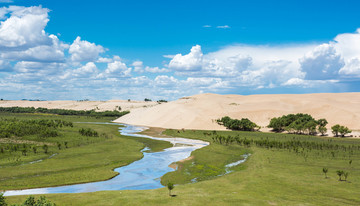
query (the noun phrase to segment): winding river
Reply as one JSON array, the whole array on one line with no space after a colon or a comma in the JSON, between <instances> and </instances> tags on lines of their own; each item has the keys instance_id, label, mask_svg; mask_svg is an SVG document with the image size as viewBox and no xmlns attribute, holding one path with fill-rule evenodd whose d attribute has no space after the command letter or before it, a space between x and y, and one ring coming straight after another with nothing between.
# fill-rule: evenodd
<instances>
[{"instance_id":1,"label":"winding river","mask_svg":"<svg viewBox=\"0 0 360 206\"><path fill-rule=\"evenodd\" d=\"M18 190L6 191L3 196L39 194L58 193L76 193L91 192L109 190L137 190L154 189L164 187L160 182L160 178L165 174L175 170L168 166L172 163L185 159L190 156L192 151L209 145L210 143L199 140L195 140L183 138L158 138L140 134L135 134L148 128L144 127L129 125L123 125L124 127L119 128L122 135L128 136L150 138L150 139L167 141L173 144L173 147L171 147L159 152L149 153L145 152L147 148L143 149L143 158L126 166L120 167L113 170L120 174L111 179L103 181L79 184L63 186L42 188Z\"/></svg>"}]
</instances>

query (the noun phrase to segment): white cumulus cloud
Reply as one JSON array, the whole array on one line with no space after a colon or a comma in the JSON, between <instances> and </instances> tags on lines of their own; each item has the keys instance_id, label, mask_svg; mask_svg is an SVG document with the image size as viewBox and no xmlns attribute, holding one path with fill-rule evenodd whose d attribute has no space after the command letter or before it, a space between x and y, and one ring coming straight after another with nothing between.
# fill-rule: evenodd
<instances>
[{"instance_id":1,"label":"white cumulus cloud","mask_svg":"<svg viewBox=\"0 0 360 206\"><path fill-rule=\"evenodd\" d=\"M169 68L172 69L179 71L193 71L200 70L202 66L202 62L203 54L201 50L201 46L199 45L195 45L197 46L192 47L190 53L186 55L178 54L173 57L169 64Z\"/></svg>"},{"instance_id":2,"label":"white cumulus cloud","mask_svg":"<svg viewBox=\"0 0 360 206\"><path fill-rule=\"evenodd\" d=\"M49 20L48 15L49 10L40 6L28 7L9 6L11 7L2 10L2 16L4 19L4 14L9 13L12 15L4 21L1 22L0 29L0 49L17 50L21 48L27 48L39 45L50 45L52 42L51 38L45 33L44 29L47 24Z\"/></svg>"},{"instance_id":3,"label":"white cumulus cloud","mask_svg":"<svg viewBox=\"0 0 360 206\"><path fill-rule=\"evenodd\" d=\"M100 45L96 45L95 43L91 43L85 40L81 40L81 37L78 36L70 46L69 51L71 55L71 60L75 62L88 61L94 61L98 58L99 54L105 52L105 49Z\"/></svg>"},{"instance_id":4,"label":"white cumulus cloud","mask_svg":"<svg viewBox=\"0 0 360 206\"><path fill-rule=\"evenodd\" d=\"M301 68L306 74L305 78L314 80L319 79L317 80L326 79L332 79L337 77L339 71L344 65L344 61L340 54L336 50L336 49L332 43L330 44L323 44L318 46L311 51L306 53L304 57L300 59Z\"/></svg>"}]
</instances>

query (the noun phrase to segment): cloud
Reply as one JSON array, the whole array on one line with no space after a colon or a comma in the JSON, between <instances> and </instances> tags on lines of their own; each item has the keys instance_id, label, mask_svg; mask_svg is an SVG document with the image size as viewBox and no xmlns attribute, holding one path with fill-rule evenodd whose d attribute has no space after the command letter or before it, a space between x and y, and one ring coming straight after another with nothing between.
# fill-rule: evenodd
<instances>
[{"instance_id":1,"label":"cloud","mask_svg":"<svg viewBox=\"0 0 360 206\"><path fill-rule=\"evenodd\" d=\"M100 78L112 78L116 79L119 78L130 77L131 75L131 68L128 68L125 63L121 62L121 60L116 60L112 62L107 64L107 67L104 72L99 74L97 77ZM118 59L117 57L116 59Z\"/></svg>"},{"instance_id":2,"label":"cloud","mask_svg":"<svg viewBox=\"0 0 360 206\"><path fill-rule=\"evenodd\" d=\"M213 26L209 25L203 25L204 28L211 28Z\"/></svg>"},{"instance_id":3,"label":"cloud","mask_svg":"<svg viewBox=\"0 0 360 206\"><path fill-rule=\"evenodd\" d=\"M161 75L159 76L157 76L154 80L156 85L162 87L172 87L176 86L176 83L177 85L179 81L175 78L173 76Z\"/></svg>"},{"instance_id":4,"label":"cloud","mask_svg":"<svg viewBox=\"0 0 360 206\"><path fill-rule=\"evenodd\" d=\"M134 71L140 73L144 72L143 71L143 62L141 61L134 61L131 66L135 67L134 68Z\"/></svg>"},{"instance_id":5,"label":"cloud","mask_svg":"<svg viewBox=\"0 0 360 206\"><path fill-rule=\"evenodd\" d=\"M94 62L89 62L84 65L74 70L67 70L65 74L61 77L62 79L75 78L73 77L80 78L88 78L95 77L99 72L98 68L97 67Z\"/></svg>"},{"instance_id":6,"label":"cloud","mask_svg":"<svg viewBox=\"0 0 360 206\"><path fill-rule=\"evenodd\" d=\"M113 60L114 59L110 58L99 57L97 61L95 62L102 63L109 63L113 61Z\"/></svg>"},{"instance_id":7,"label":"cloud","mask_svg":"<svg viewBox=\"0 0 360 206\"><path fill-rule=\"evenodd\" d=\"M286 82L281 85L284 86L299 86L304 88L313 87L317 87L321 85L332 84L337 83L340 81L338 80L309 80L297 78L291 78Z\"/></svg>"},{"instance_id":8,"label":"cloud","mask_svg":"<svg viewBox=\"0 0 360 206\"><path fill-rule=\"evenodd\" d=\"M0 59L0 72L8 72L12 71L12 68L9 62L5 60Z\"/></svg>"},{"instance_id":9,"label":"cloud","mask_svg":"<svg viewBox=\"0 0 360 206\"><path fill-rule=\"evenodd\" d=\"M306 72L305 78L313 80L330 79L336 78L340 69L345 65L344 61L340 54L336 50L333 44L323 44L318 46L311 51L307 53L304 57L299 60L300 62L302 71Z\"/></svg>"},{"instance_id":10,"label":"cloud","mask_svg":"<svg viewBox=\"0 0 360 206\"><path fill-rule=\"evenodd\" d=\"M215 28L223 29L227 29L232 28L230 26L226 25L220 25L222 26L218 26Z\"/></svg>"},{"instance_id":11,"label":"cloud","mask_svg":"<svg viewBox=\"0 0 360 206\"><path fill-rule=\"evenodd\" d=\"M155 73L164 73L169 72L169 69L156 67L152 67L146 66L145 69L146 72Z\"/></svg>"},{"instance_id":12,"label":"cloud","mask_svg":"<svg viewBox=\"0 0 360 206\"><path fill-rule=\"evenodd\" d=\"M172 99L204 92L229 93L257 93L278 91L313 91L317 92L330 91L354 91L358 85L353 82L359 82L360 74L360 29L353 33L338 34L334 39L327 42L306 44L274 45L248 45L240 44L228 45L212 52L203 52L201 45L194 45L189 52L162 56L169 59L161 65L148 66L138 58L127 60L113 54L109 54L103 46L84 40L79 37L69 44L60 40L60 35L48 34L45 29L49 19L48 15L49 10L40 6L36 7L9 6L0 8L0 92L5 98L74 99L89 98L98 99L121 98L142 99L146 96L153 99L157 98ZM225 25L211 28L227 29L231 26ZM326 88L336 88L336 90L326 90Z\"/></svg>"},{"instance_id":13,"label":"cloud","mask_svg":"<svg viewBox=\"0 0 360 206\"><path fill-rule=\"evenodd\" d=\"M0 3L13 3L15 1L11 0L0 0Z\"/></svg>"},{"instance_id":14,"label":"cloud","mask_svg":"<svg viewBox=\"0 0 360 206\"><path fill-rule=\"evenodd\" d=\"M199 45L192 48L190 53L185 55L178 54L169 62L169 68L175 70L177 75L191 77L213 77L225 79L238 86L250 86L261 87L278 85L292 78L304 78L304 73L300 67L299 60L306 52L314 48L316 45L303 45L283 47L256 46L240 45L226 47L218 51L206 54L203 54Z\"/></svg>"},{"instance_id":15,"label":"cloud","mask_svg":"<svg viewBox=\"0 0 360 206\"><path fill-rule=\"evenodd\" d=\"M201 46L199 45L195 45L197 46L192 47L190 53L186 55L178 54L173 57L169 64L169 68L178 71L193 71L200 70L202 66L202 60L203 54L201 50Z\"/></svg>"},{"instance_id":16,"label":"cloud","mask_svg":"<svg viewBox=\"0 0 360 206\"><path fill-rule=\"evenodd\" d=\"M4 21L1 22L0 29L0 50L15 50L24 49L39 45L51 45L52 39L45 33L44 29L47 24L49 20L48 15L49 10L40 6L38 7L25 7L11 6L5 9L5 14L9 13L12 15ZM4 17L4 8L2 14L3 19Z\"/></svg>"},{"instance_id":17,"label":"cloud","mask_svg":"<svg viewBox=\"0 0 360 206\"><path fill-rule=\"evenodd\" d=\"M348 60L346 64L343 68L340 69L339 73L346 76L360 77L360 58L353 58L349 60Z\"/></svg>"},{"instance_id":18,"label":"cloud","mask_svg":"<svg viewBox=\"0 0 360 206\"><path fill-rule=\"evenodd\" d=\"M90 61L94 61L98 58L99 54L105 52L105 49L101 46L94 43L91 43L85 40L80 40L82 39L78 36L70 46L69 51L71 55L71 59L73 62Z\"/></svg>"}]
</instances>

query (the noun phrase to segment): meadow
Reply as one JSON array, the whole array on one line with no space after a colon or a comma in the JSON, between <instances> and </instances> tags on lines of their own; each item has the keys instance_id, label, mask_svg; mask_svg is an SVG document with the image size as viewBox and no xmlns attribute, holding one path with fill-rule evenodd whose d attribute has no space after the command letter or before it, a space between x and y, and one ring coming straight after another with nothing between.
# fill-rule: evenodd
<instances>
[{"instance_id":1,"label":"meadow","mask_svg":"<svg viewBox=\"0 0 360 206\"><path fill-rule=\"evenodd\" d=\"M146 146L150 147L154 152L170 146L167 142L156 141L142 138L137 139L121 136L118 131L119 125L91 124L78 122L108 122L112 120L111 116L99 118L84 116L66 116L43 114L16 114L0 113L0 118L4 119L15 118L19 120L60 120L73 122L73 127L61 127L57 131L60 135L53 137L44 137L36 135L28 135L21 137L1 138L0 146L3 152L0 152L0 190L18 189L42 187L58 185L65 185L86 182L105 180L113 177L118 174L113 171L114 168L128 164L143 157L140 150ZM81 129L89 129L98 133L98 136L85 136L80 133ZM46 144L47 150L43 150ZM23 153L26 148L26 154Z\"/></svg>"},{"instance_id":2,"label":"meadow","mask_svg":"<svg viewBox=\"0 0 360 206\"><path fill-rule=\"evenodd\" d=\"M179 170L164 175L161 180L164 185L171 181L176 185L172 193L177 196L170 197L166 188L151 190L125 191L106 191L91 193L67 194L49 194L44 196L58 205L193 205L346 205L360 205L360 198L358 188L360 188L360 140L349 138L320 137L305 135L234 131L216 131L172 130L168 129L162 133L167 136L180 137L204 140L210 142L210 146L194 151L188 160L176 163ZM79 136L76 129L67 132L73 132L73 136L69 137L69 146L80 141L85 145L72 147L59 151L55 145L49 150L59 155L45 161L31 165L15 165L16 169L0 168L1 178L4 174L8 178L0 182L1 188L12 189L57 185L61 181L67 184L104 179L114 176L113 167L127 164L141 157L140 149L146 144L156 150L160 150L170 145L160 141L143 140L139 141L119 135L117 131L117 126L111 125L99 125L74 123L74 127L82 128L89 127L101 133L105 133L110 137L97 140L87 137ZM243 158L243 154L251 154L243 164L229 168L231 172L227 174L226 165L237 161ZM22 203L28 196L14 196L5 198L10 203ZM337 171L347 172L346 181L343 173L340 181ZM44 174L38 177L33 175L38 173ZM322 172L325 167L328 173ZM68 117L76 119L80 117Z\"/></svg>"}]
</instances>

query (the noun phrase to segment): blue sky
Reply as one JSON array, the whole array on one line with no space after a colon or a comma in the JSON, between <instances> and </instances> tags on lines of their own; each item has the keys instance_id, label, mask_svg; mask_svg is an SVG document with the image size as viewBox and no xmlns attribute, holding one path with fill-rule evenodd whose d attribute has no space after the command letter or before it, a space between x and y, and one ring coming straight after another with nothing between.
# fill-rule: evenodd
<instances>
[{"instance_id":1,"label":"blue sky","mask_svg":"<svg viewBox=\"0 0 360 206\"><path fill-rule=\"evenodd\" d=\"M343 92L359 92L360 86L360 14L357 10L360 5L359 1L279 1L231 1L227 0L217 1L109 1L86 1L10 0L0 0L0 95L4 99L89 99L96 100L119 99L142 99L146 98L172 100L184 96L207 92L223 94L245 94Z\"/></svg>"}]
</instances>

